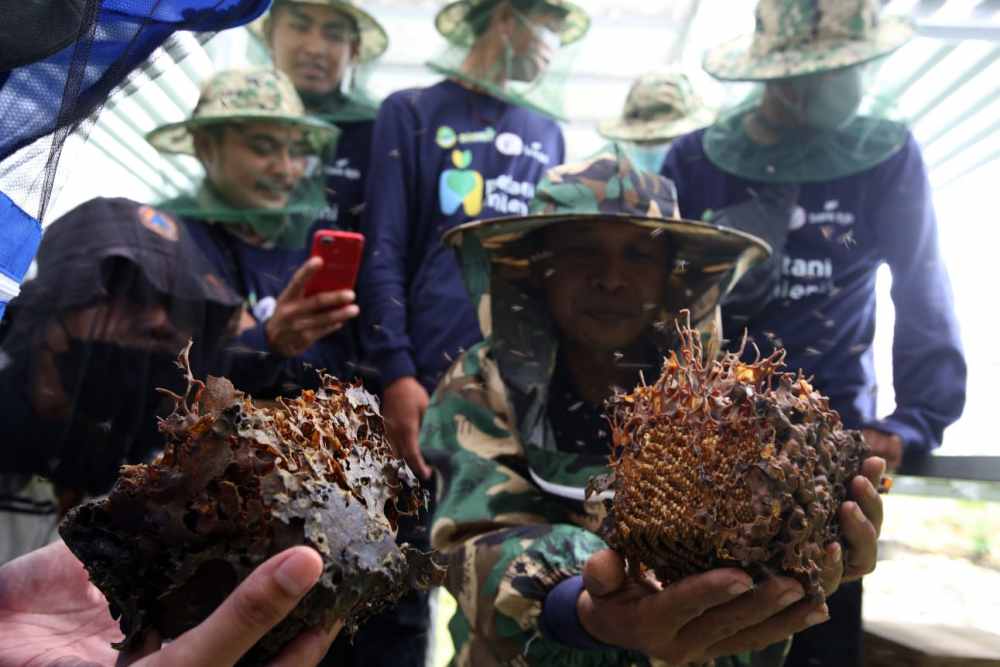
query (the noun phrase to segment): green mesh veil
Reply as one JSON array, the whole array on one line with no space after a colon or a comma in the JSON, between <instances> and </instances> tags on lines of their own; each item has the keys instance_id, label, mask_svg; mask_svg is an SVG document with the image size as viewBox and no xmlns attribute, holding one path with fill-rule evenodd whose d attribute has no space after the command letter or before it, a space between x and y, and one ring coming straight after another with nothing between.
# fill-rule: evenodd
<instances>
[{"instance_id":1,"label":"green mesh veil","mask_svg":"<svg viewBox=\"0 0 1000 667\"><path fill-rule=\"evenodd\" d=\"M329 123L371 121L375 119L381 100L368 87L375 65L370 62L355 64L350 68L341 83L340 89L333 93L321 96L299 93L309 113Z\"/></svg>"},{"instance_id":2,"label":"green mesh veil","mask_svg":"<svg viewBox=\"0 0 1000 667\"><path fill-rule=\"evenodd\" d=\"M564 107L565 90L579 49L578 42L589 29L590 19L584 11L575 5L559 0L463 0L446 6L436 17L436 27L448 41L448 46L437 56L426 63L429 69L483 91L494 97L558 120L565 120ZM495 58L477 59L473 54L481 46L481 40L488 31L494 10L509 4L522 24L533 15L540 13L557 13L562 19L562 27L558 32L559 46L543 71L530 81L517 80L518 58L511 47L503 46Z\"/></svg>"},{"instance_id":3,"label":"green mesh veil","mask_svg":"<svg viewBox=\"0 0 1000 667\"><path fill-rule=\"evenodd\" d=\"M719 120L706 131L703 138L703 145L707 158L721 170L753 181L767 183L798 183L821 182L844 177L867 170L887 160L905 145L908 135L907 125L891 103L879 95L875 83L877 69L870 66L856 66L842 70L858 70L864 92L856 113L842 124L824 129L807 125L795 127L780 127L768 122L760 110L765 94L764 84L754 84L749 95L720 115Z\"/></svg>"},{"instance_id":4,"label":"green mesh veil","mask_svg":"<svg viewBox=\"0 0 1000 667\"><path fill-rule=\"evenodd\" d=\"M321 216L327 205L321 169L313 169L300 183L290 197L287 205L279 209L250 209L233 207L223 200L206 180L197 191L184 194L156 205L159 209L179 217L203 220L214 223L232 226L237 233L244 229L250 229L269 246L285 248L300 248L305 247L310 226Z\"/></svg>"}]
</instances>

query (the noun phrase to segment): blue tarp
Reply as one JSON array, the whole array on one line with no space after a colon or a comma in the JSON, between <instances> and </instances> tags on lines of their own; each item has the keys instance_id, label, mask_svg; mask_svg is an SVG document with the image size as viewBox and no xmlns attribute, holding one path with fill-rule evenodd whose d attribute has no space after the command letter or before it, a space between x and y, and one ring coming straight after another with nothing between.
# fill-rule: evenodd
<instances>
[{"instance_id":1,"label":"blue tarp","mask_svg":"<svg viewBox=\"0 0 1000 667\"><path fill-rule=\"evenodd\" d=\"M247 23L265 12L271 0L101 0L98 4L92 39L87 29L82 38L44 60L0 73L0 163L20 149L60 129L71 127L92 113L125 78L174 33L181 30L201 32L222 30ZM11 193L0 192L0 272L20 283L37 249L41 233L36 211L23 211L12 202ZM44 180L40 174L25 174L21 180L14 171L15 179L36 185ZM0 318L6 304L0 301Z\"/></svg>"},{"instance_id":2,"label":"blue tarp","mask_svg":"<svg viewBox=\"0 0 1000 667\"><path fill-rule=\"evenodd\" d=\"M0 230L0 274L17 283L22 281L38 248L41 236L41 228L37 221L18 207L4 194L0 192L0 220L4 226ZM0 298L0 318L2 318L6 307L6 302Z\"/></svg>"}]
</instances>

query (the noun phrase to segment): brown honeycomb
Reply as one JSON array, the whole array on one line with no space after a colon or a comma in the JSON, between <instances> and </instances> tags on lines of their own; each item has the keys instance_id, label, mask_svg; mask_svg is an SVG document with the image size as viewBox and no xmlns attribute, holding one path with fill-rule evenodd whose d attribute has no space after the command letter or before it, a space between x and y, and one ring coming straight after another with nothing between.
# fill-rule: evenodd
<instances>
[{"instance_id":1,"label":"brown honeycomb","mask_svg":"<svg viewBox=\"0 0 1000 667\"><path fill-rule=\"evenodd\" d=\"M837 511L868 452L859 432L843 429L839 416L801 374L784 373L783 350L747 364L736 354L726 354L716 361L705 362L697 332L679 326L681 346L665 360L661 377L651 386L644 385L610 400L609 413L613 433L612 476L592 482L592 490L614 490L602 537L629 560L630 570L638 574L648 567L663 584L721 566L743 567L757 579L776 573L798 579L814 600L823 595L820 573L825 547L840 538Z\"/></svg>"},{"instance_id":2,"label":"brown honeycomb","mask_svg":"<svg viewBox=\"0 0 1000 667\"><path fill-rule=\"evenodd\" d=\"M397 516L416 512L426 501L415 477L388 445L376 400L361 388L325 375L319 391L305 391L297 398L259 407L224 379L211 377L205 385L188 372L188 394L174 397L176 410L159 425L167 440L163 454L150 465L124 466L110 495L74 509L59 529L69 548L85 564L94 583L106 596L126 638L118 647L131 647L148 629L155 628L164 639L174 638L203 620L257 566L283 549L304 544L316 548L325 562L321 579L286 619L261 640L239 664L262 665L303 629L344 619L350 629L409 590L440 584L444 574L428 554L395 543ZM180 365L186 367L186 351Z\"/></svg>"}]
</instances>

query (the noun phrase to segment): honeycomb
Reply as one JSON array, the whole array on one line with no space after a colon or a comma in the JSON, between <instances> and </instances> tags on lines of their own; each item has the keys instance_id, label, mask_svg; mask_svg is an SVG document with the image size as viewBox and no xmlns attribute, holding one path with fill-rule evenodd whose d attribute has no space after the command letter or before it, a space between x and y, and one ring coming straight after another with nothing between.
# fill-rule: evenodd
<instances>
[{"instance_id":1,"label":"honeycomb","mask_svg":"<svg viewBox=\"0 0 1000 667\"><path fill-rule=\"evenodd\" d=\"M750 362L742 361L742 351L706 361L697 332L679 325L680 347L665 359L661 377L652 385L641 384L630 394L618 394L609 401L608 414L612 429L611 475L591 482L591 491L613 490L608 516L602 528L602 537L626 558L631 572L638 575L651 570L663 584L718 567L743 567L757 580L773 575L791 576L801 582L812 600L824 597L820 574L826 546L840 539L838 508L846 498L849 483L858 473L868 451L859 432L844 429L838 414L802 374L785 372L783 349Z\"/></svg>"},{"instance_id":2,"label":"honeycomb","mask_svg":"<svg viewBox=\"0 0 1000 667\"><path fill-rule=\"evenodd\" d=\"M319 551L325 566L320 580L290 615L263 638L241 661L242 665L262 665L303 629L344 620L349 631L408 591L440 584L445 573L431 555L395 543L398 516L415 513L425 505L425 494L404 462L394 454L387 440L376 400L363 389L323 374L321 389L259 406L223 378L195 379L188 368L186 350L177 364L187 371L188 389L184 396L172 394L176 409L159 424L167 446L152 464L123 466L110 495L73 509L59 528L65 542L86 567L95 585L105 594L126 638L116 647L129 649L151 627L165 639L176 637L205 619L254 568L286 548L305 544Z\"/></svg>"}]
</instances>

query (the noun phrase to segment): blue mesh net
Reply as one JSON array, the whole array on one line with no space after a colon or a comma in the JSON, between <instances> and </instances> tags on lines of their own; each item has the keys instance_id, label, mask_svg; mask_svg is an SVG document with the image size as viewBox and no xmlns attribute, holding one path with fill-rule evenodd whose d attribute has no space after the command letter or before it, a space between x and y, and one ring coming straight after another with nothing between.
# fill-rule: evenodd
<instances>
[{"instance_id":1,"label":"blue mesh net","mask_svg":"<svg viewBox=\"0 0 1000 667\"><path fill-rule=\"evenodd\" d=\"M63 0L37 4L22 0L0 0L0 15L13 18L0 33L0 50L5 53L0 68L0 282L21 282L40 239L40 226L52 188L62 146L71 132L85 132L111 92L126 84L138 70L155 77L155 68L147 67L156 50L165 49L176 59L184 56L173 36L177 31L193 31L206 38L216 31L245 24L266 11L269 0ZM0 318L8 297L0 289ZM70 19L55 22L56 16Z\"/></svg>"}]
</instances>

